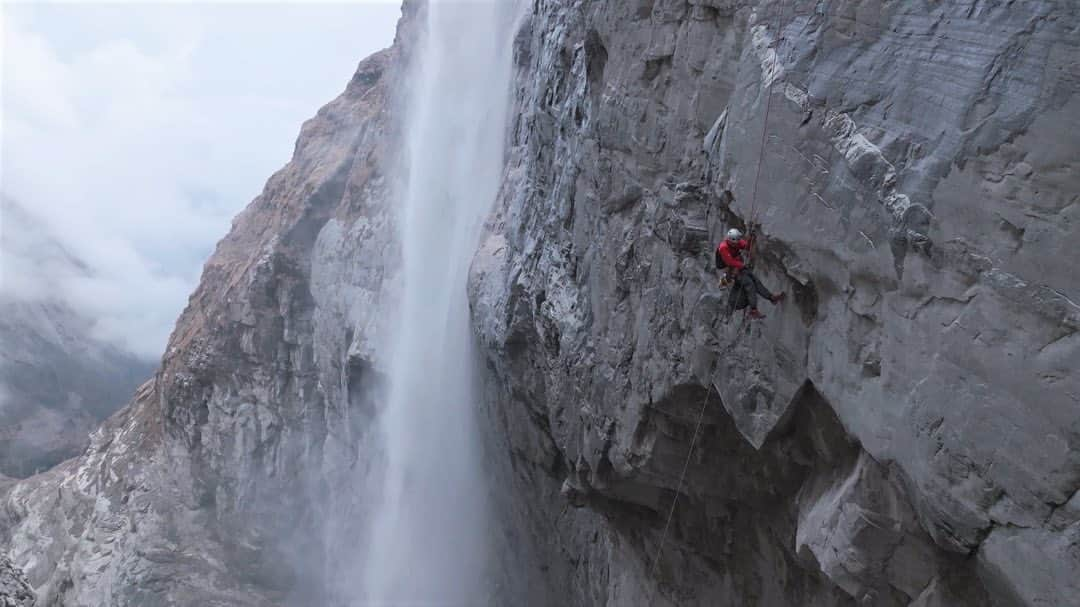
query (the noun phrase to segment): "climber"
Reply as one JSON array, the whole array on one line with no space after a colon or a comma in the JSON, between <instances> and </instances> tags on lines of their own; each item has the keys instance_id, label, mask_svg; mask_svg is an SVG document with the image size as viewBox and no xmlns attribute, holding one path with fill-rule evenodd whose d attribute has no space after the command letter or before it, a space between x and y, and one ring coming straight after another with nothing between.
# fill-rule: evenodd
<instances>
[{"instance_id":1,"label":"climber","mask_svg":"<svg viewBox=\"0 0 1080 607\"><path fill-rule=\"evenodd\" d=\"M741 230L733 228L727 231L726 237L717 247L715 256L717 269L727 271L721 281L722 286L726 280L734 285L727 305L729 318L736 308L741 309L749 305L749 314L752 319L760 319L765 317L757 308L757 295L762 296L775 305L781 302L785 295L782 291L774 295L764 286L747 265L748 261L743 259L743 251L750 251L753 235L750 240L744 239Z\"/></svg>"}]
</instances>

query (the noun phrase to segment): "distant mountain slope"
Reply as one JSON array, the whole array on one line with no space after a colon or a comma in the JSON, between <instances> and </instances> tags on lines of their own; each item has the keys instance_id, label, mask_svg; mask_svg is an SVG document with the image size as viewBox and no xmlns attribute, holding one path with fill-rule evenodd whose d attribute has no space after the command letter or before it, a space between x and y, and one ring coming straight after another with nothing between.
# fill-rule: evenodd
<instances>
[{"instance_id":1,"label":"distant mountain slope","mask_svg":"<svg viewBox=\"0 0 1080 607\"><path fill-rule=\"evenodd\" d=\"M59 272L84 273L89 270L66 251L16 202L3 199L3 230L2 243L5 278L0 294L0 399L0 473L22 478L78 454L87 444L89 431L128 400L137 385L151 375L152 365L91 336L92 322L63 302L54 282Z\"/></svg>"}]
</instances>

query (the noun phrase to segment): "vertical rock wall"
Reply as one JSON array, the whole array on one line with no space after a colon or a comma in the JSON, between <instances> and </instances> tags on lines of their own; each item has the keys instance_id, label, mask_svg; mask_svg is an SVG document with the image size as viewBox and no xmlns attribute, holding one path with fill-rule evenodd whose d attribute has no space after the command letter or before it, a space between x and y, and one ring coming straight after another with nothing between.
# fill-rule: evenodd
<instances>
[{"instance_id":1,"label":"vertical rock wall","mask_svg":"<svg viewBox=\"0 0 1080 607\"><path fill-rule=\"evenodd\" d=\"M1075 604L1077 598L1080 395L1080 279L1071 267L1077 246L1079 8L1067 2L658 1L537 3L529 31L521 33L520 112L502 202L476 260L471 285L474 321L495 375L491 416L503 423L521 500L516 507L552 570L544 574L576 604L874 604ZM711 250L726 227L760 223L755 266L767 285L790 295L763 323L721 319L726 294L716 289ZM700 410L705 412L696 451L685 460ZM681 493L664 545L660 542L675 491Z\"/></svg>"}]
</instances>

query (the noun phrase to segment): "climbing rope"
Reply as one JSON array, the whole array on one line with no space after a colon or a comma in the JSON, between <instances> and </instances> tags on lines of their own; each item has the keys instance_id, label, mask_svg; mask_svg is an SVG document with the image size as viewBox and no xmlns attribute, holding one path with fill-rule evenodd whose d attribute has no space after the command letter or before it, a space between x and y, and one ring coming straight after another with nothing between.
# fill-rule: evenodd
<instances>
[{"instance_id":1,"label":"climbing rope","mask_svg":"<svg viewBox=\"0 0 1080 607\"><path fill-rule=\"evenodd\" d=\"M712 391L711 386L706 386L706 393L698 414L687 454L675 490L671 506L667 515L661 538L651 564L649 578L654 580L673 517L689 465L699 436L704 414L707 408ZM732 339L724 350L728 350L737 344L749 320L744 316L743 320ZM648 602L651 606L657 587L654 586Z\"/></svg>"},{"instance_id":2,"label":"climbing rope","mask_svg":"<svg viewBox=\"0 0 1080 607\"><path fill-rule=\"evenodd\" d=\"M654 580L688 468L693 455L703 419L711 394L711 386L707 386L705 396L698 414L688 451L680 475L659 543L651 564L649 578ZM768 86L766 107L763 122L757 167L752 188L750 220L748 227L750 238L750 247L747 251L747 261L751 259L753 246L755 242L753 230L757 217L757 192L764 155L767 130L773 95L773 86L779 78L778 75ZM780 30L784 9L784 0L779 0L775 27L777 36L777 51L779 50ZM744 314L743 320L727 349L735 346L743 332L744 327L749 318ZM652 604L659 584L655 584L650 595L649 604ZM779 52L776 52L776 61L779 62Z\"/></svg>"},{"instance_id":3,"label":"climbing rope","mask_svg":"<svg viewBox=\"0 0 1080 607\"><path fill-rule=\"evenodd\" d=\"M697 419L692 437L688 454L683 466L672 502L657 551L652 564L649 577L651 579L655 577L656 572L669 529L685 477L698 435L711 392L711 387L707 386L705 395ZM650 597L650 605L654 597Z\"/></svg>"},{"instance_id":4,"label":"climbing rope","mask_svg":"<svg viewBox=\"0 0 1080 607\"><path fill-rule=\"evenodd\" d=\"M751 195L751 207L750 220L747 227L750 237L747 255L748 260L752 258L753 248L756 243L754 229L757 219L757 193L766 145L767 130L773 95L773 87L776 81L780 79L779 74L768 84L766 106L760 140L759 155ZM784 9L784 0L779 1L775 25L776 37L776 43L775 62L780 63L779 49L781 37L781 26Z\"/></svg>"}]
</instances>

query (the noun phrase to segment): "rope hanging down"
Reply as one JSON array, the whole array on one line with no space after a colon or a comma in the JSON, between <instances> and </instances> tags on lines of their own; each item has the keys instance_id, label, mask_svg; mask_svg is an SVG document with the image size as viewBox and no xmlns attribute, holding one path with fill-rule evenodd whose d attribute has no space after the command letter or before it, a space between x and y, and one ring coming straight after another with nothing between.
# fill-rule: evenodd
<instances>
[{"instance_id":1,"label":"rope hanging down","mask_svg":"<svg viewBox=\"0 0 1080 607\"><path fill-rule=\"evenodd\" d=\"M650 568L649 578L654 579L668 534L678 500L700 431L702 420L711 395L711 386L706 388L706 392L698 415L686 458L684 462L660 540ZM778 76L767 85L767 98L760 141L759 156L751 196L751 210L748 228L750 235L750 248L747 252L748 259L752 254L752 249L755 242L752 231L757 218L757 192L764 155L769 116L771 109L773 93L772 89ZM775 27L777 47L779 50L780 30L784 8L784 0L779 0ZM743 333L741 325L728 348L733 347ZM658 585L654 585L650 597L649 604L652 603ZM780 61L777 51L775 61Z\"/></svg>"},{"instance_id":2,"label":"rope hanging down","mask_svg":"<svg viewBox=\"0 0 1080 607\"><path fill-rule=\"evenodd\" d=\"M750 237L749 248L747 252L748 259L752 257L755 240L753 231L757 220L757 193L765 151L767 131L773 96L773 86L780 77L777 73L768 84L766 95L766 104L760 140L758 160L751 195L751 205L750 220L747 227ZM784 2L780 0L778 7L775 26L776 40L775 62L780 63L779 47L782 38L780 29L784 10Z\"/></svg>"},{"instance_id":3,"label":"rope hanging down","mask_svg":"<svg viewBox=\"0 0 1080 607\"><path fill-rule=\"evenodd\" d=\"M711 396L711 386L706 386L706 393L698 414L686 458L684 462L664 527L661 538L651 564L649 578L654 580L669 530L685 478L699 435L704 415ZM729 350L737 344L746 327L748 321L745 316L735 335L724 350ZM655 594L656 586L651 593L649 604L651 604Z\"/></svg>"},{"instance_id":4,"label":"rope hanging down","mask_svg":"<svg viewBox=\"0 0 1080 607\"><path fill-rule=\"evenodd\" d=\"M706 394L699 412L692 437L688 454L683 466L670 509L667 518L656 555L654 557L650 572L650 579L655 577L656 571L677 503L682 486L700 429L704 413L707 407L708 401L711 394L711 388L706 386Z\"/></svg>"}]
</instances>

